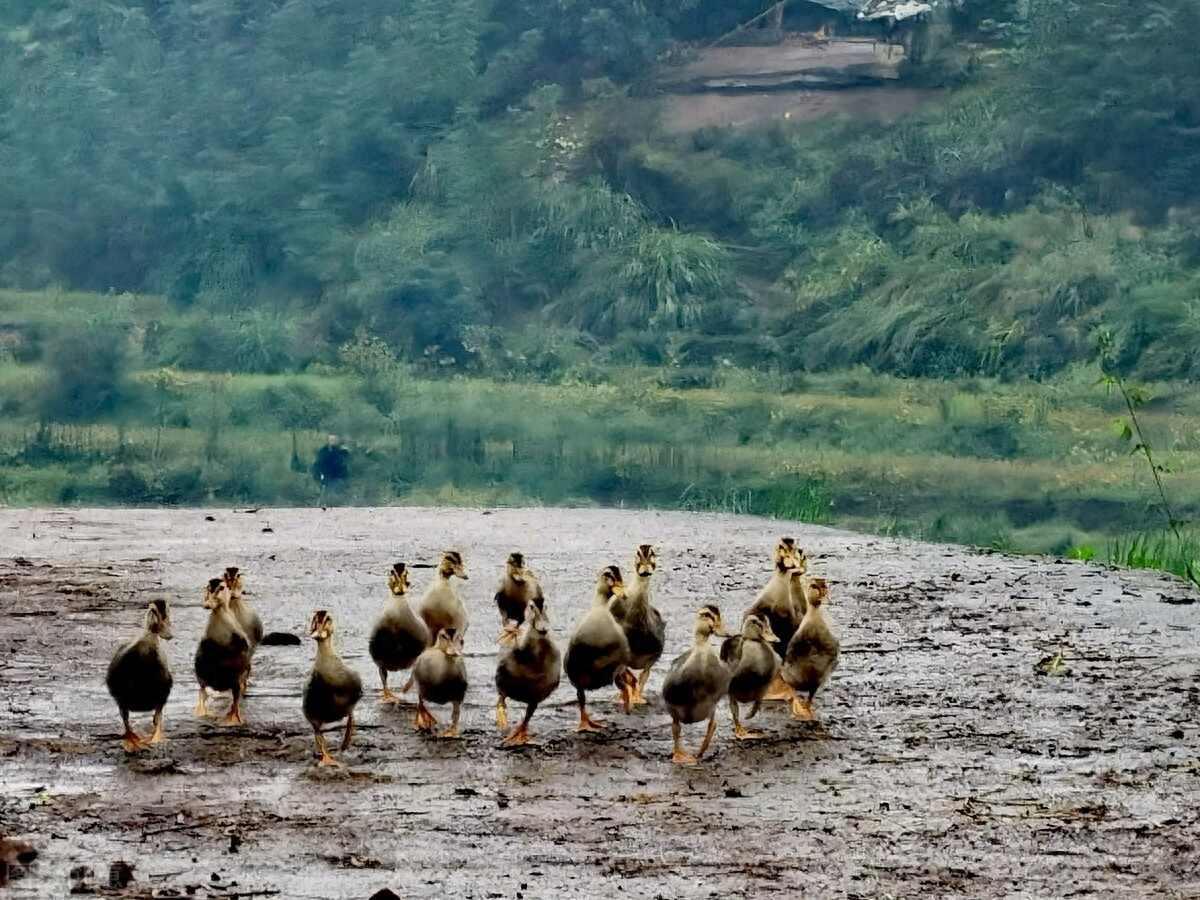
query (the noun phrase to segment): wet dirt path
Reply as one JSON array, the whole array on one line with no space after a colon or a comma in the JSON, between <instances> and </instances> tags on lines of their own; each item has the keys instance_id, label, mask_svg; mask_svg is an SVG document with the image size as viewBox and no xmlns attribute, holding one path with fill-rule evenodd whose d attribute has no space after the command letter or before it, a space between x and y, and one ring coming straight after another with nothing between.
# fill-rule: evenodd
<instances>
[{"instance_id":1,"label":"wet dirt path","mask_svg":"<svg viewBox=\"0 0 1200 900\"><path fill-rule=\"evenodd\" d=\"M13 897L62 897L74 866L89 865L102 882L113 859L134 863L136 880L115 896L366 898L385 885L405 897L834 897L1200 897L1200 647L1200 606L1186 586L1154 572L1116 572L1083 563L1008 558L749 518L593 510L391 510L282 511L0 510L0 829L34 842L42 853L36 869L4 890ZM607 737L575 736L572 696L565 684L533 720L537 747L501 750L493 720L496 617L491 600L507 551L522 548L542 577L556 633L562 644L589 601L594 575L605 563L629 564L636 544L650 540L660 547L656 602L668 620L668 658L685 649L696 605L715 598L734 623L768 577L773 541L789 531L809 550L812 572L833 580L829 614L844 643L840 667L817 703L820 725L793 724L777 702L756 719L767 740L734 745L724 708L712 756L693 769L671 765L668 719L656 700L661 671L650 682L651 707L628 716L597 694L596 709L612 723ZM192 655L203 626L202 583L230 563L245 568L247 591L271 629L301 633L314 607L335 612L338 646L368 686L346 771L318 770L299 700L313 647L263 647L259 652L244 727L225 729L193 718ZM411 705L380 709L365 638L386 595L385 574L393 560L430 564L449 545L463 550L472 579L462 587L473 619L467 642L470 679L463 741L439 743L411 732ZM146 602L161 595L173 604L175 689L166 713L167 745L128 758L119 746L119 717L102 681L114 647L136 633ZM1059 676L1037 674L1035 664L1057 651L1068 669ZM417 569L413 592L422 591L433 571Z\"/></svg>"}]
</instances>

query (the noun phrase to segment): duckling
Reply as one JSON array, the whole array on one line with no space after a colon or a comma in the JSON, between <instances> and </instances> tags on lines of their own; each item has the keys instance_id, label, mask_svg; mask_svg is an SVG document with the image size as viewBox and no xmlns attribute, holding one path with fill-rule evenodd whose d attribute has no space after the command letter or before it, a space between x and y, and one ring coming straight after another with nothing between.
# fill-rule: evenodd
<instances>
[{"instance_id":1,"label":"duckling","mask_svg":"<svg viewBox=\"0 0 1200 900\"><path fill-rule=\"evenodd\" d=\"M243 592L242 573L238 566L229 566L224 570L223 577L224 582L230 593L229 607L250 640L253 652L262 641L263 637L263 625L261 617L244 599Z\"/></svg>"},{"instance_id":2,"label":"duckling","mask_svg":"<svg viewBox=\"0 0 1200 900\"><path fill-rule=\"evenodd\" d=\"M580 716L576 731L600 731L605 723L591 718L586 710L584 693L616 682L627 713L632 707L632 693L628 681L622 677L629 663L630 647L624 631L613 616L609 605L611 598L624 595L624 586L619 568L614 565L604 568L598 577L595 598L592 605L571 636L565 659L565 668L569 681L576 687Z\"/></svg>"},{"instance_id":3,"label":"duckling","mask_svg":"<svg viewBox=\"0 0 1200 900\"><path fill-rule=\"evenodd\" d=\"M497 665L495 681L499 696L496 709L497 724L501 730L507 727L506 697L527 705L524 720L503 739L504 746L526 744L529 740L529 723L538 705L549 697L558 686L561 676L561 654L550 633L550 626L543 601L526 603L524 627L514 646L502 653Z\"/></svg>"},{"instance_id":4,"label":"duckling","mask_svg":"<svg viewBox=\"0 0 1200 900\"><path fill-rule=\"evenodd\" d=\"M511 647L516 642L520 626L525 620L525 608L528 603L533 602L540 605L545 601L539 581L534 572L528 568L523 554L519 552L512 552L506 560L506 573L495 595L495 601L499 609L503 631L499 641L501 647Z\"/></svg>"},{"instance_id":5,"label":"duckling","mask_svg":"<svg viewBox=\"0 0 1200 900\"><path fill-rule=\"evenodd\" d=\"M232 691L232 705L222 724L242 724L240 700L250 666L251 652L250 640L229 608L229 591L221 578L213 578L208 582L204 604L210 612L208 623L195 655L195 670L199 684L199 700L194 714L198 716L208 716L206 688L217 692Z\"/></svg>"},{"instance_id":6,"label":"duckling","mask_svg":"<svg viewBox=\"0 0 1200 900\"><path fill-rule=\"evenodd\" d=\"M370 636L369 643L370 653L379 670L382 686L381 703L395 703L400 699L388 688L388 672L409 669L430 643L430 634L425 622L413 612L407 596L410 586L409 573L405 563L397 561L388 574L388 586L392 594Z\"/></svg>"},{"instance_id":7,"label":"duckling","mask_svg":"<svg viewBox=\"0 0 1200 900\"><path fill-rule=\"evenodd\" d=\"M802 577L808 568L807 556L791 537L784 537L779 540L775 549L774 573L755 601L743 616L743 621L751 615L757 615L767 620L778 639L772 646L781 659L786 651L787 645L798 626L801 618L797 611L795 597L797 593L802 591L802 586L798 581L795 591L793 587L793 576ZM793 699L793 694L781 679L776 678L762 699L766 700Z\"/></svg>"},{"instance_id":8,"label":"duckling","mask_svg":"<svg viewBox=\"0 0 1200 900\"><path fill-rule=\"evenodd\" d=\"M453 705L451 725L438 736L446 739L459 737L459 722L461 707L467 687L467 673L461 651L461 634L453 628L442 628L434 645L423 652L413 666L413 676L417 685L419 698L414 727L418 730L429 731L438 721L427 708L426 703L444 704L449 702Z\"/></svg>"},{"instance_id":9,"label":"duckling","mask_svg":"<svg viewBox=\"0 0 1200 900\"><path fill-rule=\"evenodd\" d=\"M166 740L162 726L163 712L173 684L173 679L168 659L160 641L173 639L167 601L159 599L150 603L146 610L144 632L117 651L107 670L106 683L110 693L118 705L124 726L123 745L126 752L132 752ZM153 711L153 731L149 738L143 738L133 731L129 717L131 711Z\"/></svg>"},{"instance_id":10,"label":"duckling","mask_svg":"<svg viewBox=\"0 0 1200 900\"><path fill-rule=\"evenodd\" d=\"M759 738L762 734L748 731L741 723L739 716L739 703L753 703L750 718L756 713L763 694L778 675L781 661L770 644L778 638L771 629L769 621L758 615L750 615L744 620L741 634L727 639L721 647L720 657L730 671L730 682L728 690L728 700L734 726L734 737L738 739Z\"/></svg>"},{"instance_id":11,"label":"duckling","mask_svg":"<svg viewBox=\"0 0 1200 900\"><path fill-rule=\"evenodd\" d=\"M723 626L719 607L708 603L700 609L697 615L693 648L673 661L664 681L662 695L672 719L673 754L671 760L678 763L696 763L707 750L716 728L716 711L718 703L727 693L730 682L730 672L710 643L711 636L729 636ZM681 725L694 723L705 719L709 719L706 735L696 755L687 754L681 746Z\"/></svg>"},{"instance_id":12,"label":"duckling","mask_svg":"<svg viewBox=\"0 0 1200 900\"><path fill-rule=\"evenodd\" d=\"M419 604L418 613L425 623L433 639L444 629L453 629L460 639L464 638L468 623L467 612L451 579L456 576L464 581L468 578L461 553L455 550L446 550L440 562L435 582L427 589Z\"/></svg>"},{"instance_id":13,"label":"duckling","mask_svg":"<svg viewBox=\"0 0 1200 900\"><path fill-rule=\"evenodd\" d=\"M0 831L0 887L7 887L11 878L18 878L25 874L38 858L38 851L30 843L6 837L3 831Z\"/></svg>"},{"instance_id":14,"label":"duckling","mask_svg":"<svg viewBox=\"0 0 1200 900\"><path fill-rule=\"evenodd\" d=\"M816 693L824 684L837 666L840 649L840 643L823 615L822 607L828 595L828 585L824 578L813 578L810 582L807 594L807 611L799 627L789 643L781 669L781 676L795 692L791 710L794 718L811 721L816 718L812 711L812 702Z\"/></svg>"},{"instance_id":15,"label":"duckling","mask_svg":"<svg viewBox=\"0 0 1200 900\"><path fill-rule=\"evenodd\" d=\"M623 628L630 647L630 661L624 677L632 694L632 704L645 705L644 690L653 666L662 655L665 641L665 624L660 612L650 604L650 584L657 562L655 550L651 544L641 544L636 551L634 564L635 580L623 597L614 597L609 606L616 620ZM640 677L634 678L633 669L640 670Z\"/></svg>"},{"instance_id":16,"label":"duckling","mask_svg":"<svg viewBox=\"0 0 1200 900\"><path fill-rule=\"evenodd\" d=\"M321 755L317 766L340 766L341 762L329 755L321 728L345 718L346 724L340 750L349 749L354 729L354 707L361 698L363 690L362 680L358 673L346 665L333 645L334 619L327 610L316 610L310 622L309 634L316 642L316 655L312 671L303 693L303 709L305 717L313 727L317 749Z\"/></svg>"}]
</instances>

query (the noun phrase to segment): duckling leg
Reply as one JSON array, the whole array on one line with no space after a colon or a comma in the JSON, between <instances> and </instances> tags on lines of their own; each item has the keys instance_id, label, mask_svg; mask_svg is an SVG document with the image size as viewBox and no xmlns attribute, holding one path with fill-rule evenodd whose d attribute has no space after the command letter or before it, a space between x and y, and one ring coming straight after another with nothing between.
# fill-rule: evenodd
<instances>
[{"instance_id":1,"label":"duckling leg","mask_svg":"<svg viewBox=\"0 0 1200 900\"><path fill-rule=\"evenodd\" d=\"M460 737L458 725L460 716L461 706L461 702L454 702L452 708L452 718L450 726L444 731L438 735L439 739L455 739Z\"/></svg>"},{"instance_id":2,"label":"duckling leg","mask_svg":"<svg viewBox=\"0 0 1200 900\"><path fill-rule=\"evenodd\" d=\"M619 684L621 695L621 699L626 713L631 713L634 703L636 684L636 678L627 669Z\"/></svg>"},{"instance_id":3,"label":"duckling leg","mask_svg":"<svg viewBox=\"0 0 1200 900\"><path fill-rule=\"evenodd\" d=\"M696 758L698 760L703 757L709 746L715 733L717 725L716 722L716 711L714 710L709 721L705 737L697 753Z\"/></svg>"},{"instance_id":4,"label":"duckling leg","mask_svg":"<svg viewBox=\"0 0 1200 900\"><path fill-rule=\"evenodd\" d=\"M522 722L507 735L505 737L502 742L502 746L509 746L524 745L529 743L529 725L538 704L532 703L527 706L526 712Z\"/></svg>"},{"instance_id":5,"label":"duckling leg","mask_svg":"<svg viewBox=\"0 0 1200 900\"><path fill-rule=\"evenodd\" d=\"M500 694L496 706L496 722L499 729L504 730L507 726L507 717L506 698Z\"/></svg>"},{"instance_id":6,"label":"duckling leg","mask_svg":"<svg viewBox=\"0 0 1200 900\"><path fill-rule=\"evenodd\" d=\"M324 737L320 730L319 726L314 726L314 732L317 748L321 755L317 765L320 767L332 766L337 767L343 766L341 762L330 755L328 751Z\"/></svg>"},{"instance_id":7,"label":"duckling leg","mask_svg":"<svg viewBox=\"0 0 1200 900\"><path fill-rule=\"evenodd\" d=\"M388 671L380 665L379 670L382 686L382 693L380 703L385 704L398 703L399 697L391 691L388 685Z\"/></svg>"},{"instance_id":8,"label":"duckling leg","mask_svg":"<svg viewBox=\"0 0 1200 900\"><path fill-rule=\"evenodd\" d=\"M155 711L153 719L153 731L147 742L150 745L161 743L167 740L162 727L163 717L163 708L160 707Z\"/></svg>"},{"instance_id":9,"label":"duckling leg","mask_svg":"<svg viewBox=\"0 0 1200 900\"><path fill-rule=\"evenodd\" d=\"M739 718L739 706L737 701L730 697L728 701L734 726L734 737L737 739L753 739L765 737L761 732L751 732L742 725Z\"/></svg>"},{"instance_id":10,"label":"duckling leg","mask_svg":"<svg viewBox=\"0 0 1200 900\"><path fill-rule=\"evenodd\" d=\"M144 749L148 746L145 740L134 732L130 723L128 710L122 709L121 713L124 726L123 747L126 752L134 752L138 750Z\"/></svg>"},{"instance_id":11,"label":"duckling leg","mask_svg":"<svg viewBox=\"0 0 1200 900\"><path fill-rule=\"evenodd\" d=\"M623 704L628 712L629 704L626 694L633 694L636 678L629 669L625 669L620 674L615 677L614 684L618 689L618 695L614 700Z\"/></svg>"},{"instance_id":12,"label":"duckling leg","mask_svg":"<svg viewBox=\"0 0 1200 900\"><path fill-rule=\"evenodd\" d=\"M347 750L350 746L354 730L354 718L352 710L347 717L347 722L342 742L339 748L343 751Z\"/></svg>"},{"instance_id":13,"label":"duckling leg","mask_svg":"<svg viewBox=\"0 0 1200 900\"><path fill-rule=\"evenodd\" d=\"M401 693L406 693L413 687L414 681L414 676L410 673L409 677L405 684L401 689Z\"/></svg>"},{"instance_id":14,"label":"duckling leg","mask_svg":"<svg viewBox=\"0 0 1200 900\"><path fill-rule=\"evenodd\" d=\"M761 705L761 699L755 701L752 706L746 717L747 720L752 719L756 716L760 709Z\"/></svg>"},{"instance_id":15,"label":"duckling leg","mask_svg":"<svg viewBox=\"0 0 1200 900\"><path fill-rule=\"evenodd\" d=\"M811 694L805 699L801 699L797 693L793 693L791 705L791 713L793 718L802 721L815 721L816 717L812 710L812 700L813 698Z\"/></svg>"},{"instance_id":16,"label":"duckling leg","mask_svg":"<svg viewBox=\"0 0 1200 900\"><path fill-rule=\"evenodd\" d=\"M421 731L430 731L437 724L437 720L424 704L423 700L418 700L418 705L414 721L414 729Z\"/></svg>"},{"instance_id":17,"label":"duckling leg","mask_svg":"<svg viewBox=\"0 0 1200 900\"><path fill-rule=\"evenodd\" d=\"M636 684L633 701L635 705L645 705L649 702L645 698L644 693L644 689L649 679L652 666L649 666L642 670Z\"/></svg>"},{"instance_id":18,"label":"duckling leg","mask_svg":"<svg viewBox=\"0 0 1200 900\"><path fill-rule=\"evenodd\" d=\"M240 701L242 692L240 682L232 692L232 700L230 708L226 717L222 720L220 724L225 725L235 725L244 724L240 709Z\"/></svg>"},{"instance_id":19,"label":"duckling leg","mask_svg":"<svg viewBox=\"0 0 1200 900\"><path fill-rule=\"evenodd\" d=\"M686 764L695 763L698 758L685 752L681 744L681 725L678 721L673 719L671 728L673 740L673 753L671 757L671 762Z\"/></svg>"},{"instance_id":20,"label":"duckling leg","mask_svg":"<svg viewBox=\"0 0 1200 900\"><path fill-rule=\"evenodd\" d=\"M202 684L199 689L199 697L197 705L194 710L194 715L198 717L208 717L210 714L207 704L207 690Z\"/></svg>"},{"instance_id":21,"label":"duckling leg","mask_svg":"<svg viewBox=\"0 0 1200 900\"><path fill-rule=\"evenodd\" d=\"M602 730L605 723L601 721L592 719L586 711L585 696L583 689L577 689L577 700L580 712L580 720L575 729L576 732L583 731L597 732Z\"/></svg>"}]
</instances>

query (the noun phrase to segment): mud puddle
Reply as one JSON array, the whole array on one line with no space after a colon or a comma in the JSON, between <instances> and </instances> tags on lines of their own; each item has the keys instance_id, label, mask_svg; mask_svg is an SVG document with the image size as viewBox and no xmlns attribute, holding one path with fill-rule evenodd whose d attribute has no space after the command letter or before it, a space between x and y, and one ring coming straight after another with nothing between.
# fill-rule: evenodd
<instances>
[{"instance_id":1,"label":"mud puddle","mask_svg":"<svg viewBox=\"0 0 1200 900\"><path fill-rule=\"evenodd\" d=\"M1115 572L1082 563L1008 558L747 518L591 510L396 510L143 511L89 510L0 511L5 557L0 559L0 829L37 845L41 855L34 869L2 890L12 897L63 897L78 866L92 870L88 885L106 884L113 861L131 863L133 880L109 896L367 898L385 885L403 897L848 897L1200 896L1197 795L1200 694L1195 596L1173 579L1150 572ZM537 746L501 750L494 724L492 677L498 619L490 600L508 551L522 548L542 576L557 637L563 642L588 603L595 571L612 561L627 565L637 544L650 540L660 548L656 601L668 620L668 658L687 647L695 606L714 598L735 623L766 579L774 540L789 531L808 549L813 571L834 581L829 612L844 641L841 665L817 705L820 724L794 725L777 703L755 720L767 739L735 745L725 710L711 758L691 769L671 765L668 719L655 700L661 671L650 682L651 707L628 716L598 695L595 710L612 724L606 737L577 736L571 695L565 684L533 720ZM330 607L338 621L338 646L369 688L345 771L318 770L299 697L312 647L263 647L257 656L244 726L227 729L194 719L191 659L204 622L203 581L231 563L245 568L247 592L271 629L300 633L314 607ZM463 591L473 618L467 644L470 680L463 741L437 742L411 732L412 705L381 709L365 638L386 595L385 573L392 562L431 563L449 545L463 550L471 577ZM119 745L119 718L102 680L114 647L135 633L147 601L162 596L173 604L175 689L166 713L168 744L128 758ZM414 572L417 593L433 573Z\"/></svg>"}]
</instances>

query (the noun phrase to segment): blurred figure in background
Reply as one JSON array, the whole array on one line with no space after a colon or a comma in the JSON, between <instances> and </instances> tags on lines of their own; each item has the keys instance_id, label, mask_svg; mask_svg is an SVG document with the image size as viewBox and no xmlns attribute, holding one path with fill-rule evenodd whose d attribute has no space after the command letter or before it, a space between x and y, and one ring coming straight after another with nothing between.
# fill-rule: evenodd
<instances>
[{"instance_id":1,"label":"blurred figure in background","mask_svg":"<svg viewBox=\"0 0 1200 900\"><path fill-rule=\"evenodd\" d=\"M313 478L321 487L320 505L336 504L343 497L349 476L349 452L342 444L338 436L333 433L327 436L326 444L317 450L312 468Z\"/></svg>"}]
</instances>

